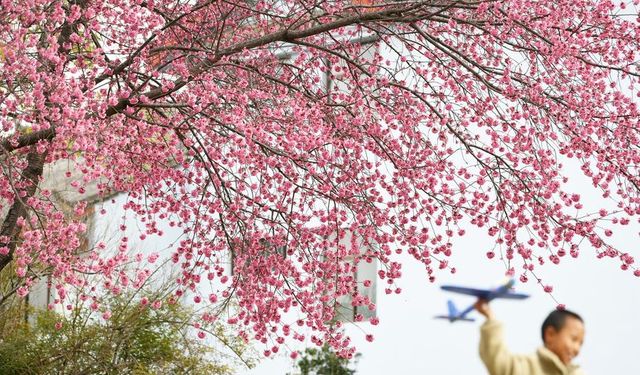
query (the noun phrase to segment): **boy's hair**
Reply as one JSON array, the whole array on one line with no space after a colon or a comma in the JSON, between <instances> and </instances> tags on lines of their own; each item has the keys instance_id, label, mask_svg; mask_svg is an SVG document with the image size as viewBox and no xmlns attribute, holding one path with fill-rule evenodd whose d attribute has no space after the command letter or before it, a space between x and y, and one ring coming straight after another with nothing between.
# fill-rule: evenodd
<instances>
[{"instance_id":1,"label":"boy's hair","mask_svg":"<svg viewBox=\"0 0 640 375\"><path fill-rule=\"evenodd\" d=\"M571 317L583 322L583 319L577 314L571 311L562 309L556 309L550 313L544 321L542 325L541 331L542 337L543 342L545 342L545 332L548 327L553 327L556 331L560 331L564 327L567 317Z\"/></svg>"}]
</instances>

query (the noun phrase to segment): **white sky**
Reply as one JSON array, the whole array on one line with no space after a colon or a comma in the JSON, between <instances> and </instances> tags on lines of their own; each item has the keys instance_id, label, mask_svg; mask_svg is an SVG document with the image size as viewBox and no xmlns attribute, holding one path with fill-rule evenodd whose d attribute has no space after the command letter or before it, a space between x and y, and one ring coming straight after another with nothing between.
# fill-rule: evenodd
<instances>
[{"instance_id":1,"label":"white sky","mask_svg":"<svg viewBox=\"0 0 640 375\"><path fill-rule=\"evenodd\" d=\"M475 311L469 315L479 319L473 323L464 322L450 323L444 320L437 320L432 317L447 312L446 301L451 298L461 310L476 300L472 297L441 291L439 285L452 284L482 288L494 287L505 281L505 265L496 258L488 260L485 254L493 245L485 232L467 226L467 235L455 239L450 265L457 267L457 274L441 272L435 284L429 284L423 266L408 255L403 257L403 276L399 283L403 290L401 295L384 295L383 288L378 287L377 310L381 323L375 327L363 323L364 329L376 336L372 344L365 340L363 330L351 324L347 329L362 356L358 362L357 375L415 374L455 375L464 374L488 374L478 356L479 328L484 319ZM633 276L632 272L619 270L619 259L597 259L593 250L588 246L583 246L579 258L564 257L558 266L549 262L535 270L543 283L554 285L554 298L583 317L586 329L585 343L581 353L575 360L589 374L640 374L639 347L636 342L640 331L640 321L636 318L640 307L640 278ZM541 345L540 327L546 315L558 305L535 281L530 274L528 284L516 283L516 291L531 294L530 298L522 301L493 300L492 307L497 316L504 324L507 343L512 352L528 354ZM578 172L578 164L574 161L564 161L569 181L564 188L581 194L587 212L609 204L603 202L588 180ZM254 369L240 369L239 375L284 375L293 370L293 361L284 355L274 359L266 359ZM638 258L638 224L617 228L614 244Z\"/></svg>"},{"instance_id":2,"label":"white sky","mask_svg":"<svg viewBox=\"0 0 640 375\"><path fill-rule=\"evenodd\" d=\"M438 287L444 283L483 288L494 287L504 281L505 268L501 261L487 259L484 253L493 246L484 232L467 227L467 234L461 238L456 238L450 264L458 269L455 275L440 271L436 284L429 284L422 265L409 256L402 257L403 275L398 284L404 291L399 295L383 295L384 285L378 284L377 312L381 322L377 327L363 322L361 328L352 324L347 326L347 332L362 355L357 366L357 375L416 374L456 375L463 374L487 374L478 356L479 327L483 320L475 311L470 314L480 320L472 323L460 322L452 324L446 321L433 319L434 315L446 313L446 301L451 297L461 309L473 302L475 298L441 291ZM586 328L586 338L582 352L576 360L588 374L640 374L639 348L637 341L640 331L640 323L636 316L640 308L640 278L634 277L631 271L620 271L618 259L596 259L593 251L585 246L576 260L567 255L557 267L549 262L537 270L544 283L554 285L554 298L584 317ZM496 300L491 304L497 316L505 325L507 343L514 353L531 353L541 344L539 325L556 304L533 280L525 284L516 283L516 291L532 294L529 299L521 301ZM275 359L265 359L254 369L238 368L237 375L284 375L293 371L293 361L282 350ZM150 251L160 251L179 236L180 231L172 229L160 240L156 237L150 237L142 244L137 239L135 222L128 218L128 234L135 246ZM588 208L598 207L602 203L584 178L570 172L576 170L576 163L566 163L571 180L567 187L581 194ZM638 242L639 224L619 228L614 232L619 236L615 244L639 259ZM122 212L106 202L105 207L111 213L98 218L96 235L103 238L121 223ZM375 341L369 344L364 338L366 333L374 333ZM116 202L116 206L124 203L122 195ZM303 350L308 343L293 349ZM263 347L256 344L256 349L262 353Z\"/></svg>"},{"instance_id":3,"label":"white sky","mask_svg":"<svg viewBox=\"0 0 640 375\"><path fill-rule=\"evenodd\" d=\"M481 319L474 323L460 322L452 324L446 321L433 319L434 315L446 313L446 301L451 297L461 309L473 302L473 297L444 292L439 289L440 284L457 284L482 288L495 286L503 281L504 267L500 261L488 261L484 254L491 244L483 233L467 230L467 235L457 239L451 261L458 269L457 274L440 273L436 284L429 283L420 264L406 255L403 264L403 276L399 283L403 290L401 295L385 295L378 287L378 314L381 324L375 327L365 322L361 329L351 324L346 327L361 355L356 374L368 375L399 374L486 374L477 352ZM577 360L589 374L640 374L640 362L636 357L639 353L637 338L640 333L640 323L636 316L640 308L640 279L627 272L620 271L618 260L597 259L586 248L577 259L566 257L558 267L548 263L538 272L543 281L555 285L554 296L562 303L583 316L586 326L586 338L582 353ZM555 302L531 280L528 284L516 284L516 290L532 294L529 299L521 301L495 300L492 306L498 317L505 324L507 341L512 351L522 353L533 352L541 343L539 330L543 319L556 306ZM284 353L273 359L265 359L254 369L238 369L237 375L284 375L293 370L293 361ZM119 224L118 216L108 214L99 225L107 233L109 224ZM630 226L627 243L634 251L637 235ZM155 240L151 251L165 247L158 242L171 241L169 233L162 241ZM375 335L375 341L371 344L364 340L364 330ZM131 236L135 230L132 225L128 230ZM470 316L479 317L477 313L472 312Z\"/></svg>"},{"instance_id":4,"label":"white sky","mask_svg":"<svg viewBox=\"0 0 640 375\"><path fill-rule=\"evenodd\" d=\"M484 288L495 286L503 280L504 267L500 262L487 260L484 255L486 248L472 232L460 241L453 256L458 272L454 275L441 275L436 285L428 283L418 263L409 259L403 265L402 294L389 296L378 294L378 312L381 322L373 332L377 339L372 343L365 342L363 332L352 325L348 330L362 355L357 367L357 374L373 375L394 374L487 374L478 356L479 327L483 320L475 311L471 315L480 319L472 323L460 322L451 324L446 321L433 319L434 314L446 313L446 299L451 298L462 308L474 301L473 297L447 293L439 289L439 284L450 283ZM640 374L640 363L636 357L638 353L637 338L640 328L636 315L640 307L640 301L636 298L640 289L640 280L630 273L619 270L617 261L596 259L585 251L578 259L564 259L560 266L544 266L542 279L555 285L554 297L584 317L586 328L585 343L581 354L576 360L588 374ZM506 339L512 352L525 353L533 352L541 343L539 326L548 314L557 304L531 280L526 284L516 284L516 290L532 294L529 299L521 301L496 300L491 304L497 316L505 325ZM292 361L284 355L274 359L266 359L253 370L239 370L238 375L283 375L292 370ZM366 329L372 326L365 324Z\"/></svg>"},{"instance_id":5,"label":"white sky","mask_svg":"<svg viewBox=\"0 0 640 375\"><path fill-rule=\"evenodd\" d=\"M455 275L440 271L436 284L429 284L422 265L409 256L403 257L403 276L398 285L404 289L401 295L384 295L382 285L378 286L377 308L380 324L374 327L364 322L361 327L350 324L346 328L361 355L357 368L359 375L414 374L458 375L463 374L487 374L478 356L479 327L483 320L475 311L470 314L480 320L472 323L460 322L452 324L446 321L433 319L434 315L446 313L446 301L451 297L461 309L473 302L475 298L441 291L438 287L444 283L483 288L493 287L504 281L505 268L501 261L487 259L485 254L492 244L484 233L467 227L467 235L456 239L450 264L458 269ZM618 259L596 259L593 251L585 246L577 260L566 256L558 267L549 262L537 270L544 283L553 284L555 299L583 316L586 326L586 338L582 353L576 360L588 374L640 374L637 339L640 332L640 323L636 316L640 308L640 279L628 271L620 271ZM521 301L496 300L491 304L497 316L505 325L507 343L514 353L532 353L541 343L539 328L543 320L557 304L534 281L524 284L516 284L516 291L532 294L529 299ZM237 375L284 375L293 370L293 361L282 350L275 359L265 359L254 369L239 368ZM129 218L127 233L136 249L144 247L145 251L160 251L179 236L180 230L171 230L160 240L156 237L150 237L142 243L137 238L138 225ZM104 239L121 223L122 211L109 203L104 204L110 214L99 216L95 235ZM638 257L638 224L617 229L619 247ZM582 194L586 206L597 206L599 199L584 186L589 186L574 174L570 187ZM376 340L372 343L365 342L365 333L373 333ZM116 206L124 203L122 195L116 201ZM303 350L308 343L294 348ZM263 346L255 346L260 353Z\"/></svg>"}]
</instances>

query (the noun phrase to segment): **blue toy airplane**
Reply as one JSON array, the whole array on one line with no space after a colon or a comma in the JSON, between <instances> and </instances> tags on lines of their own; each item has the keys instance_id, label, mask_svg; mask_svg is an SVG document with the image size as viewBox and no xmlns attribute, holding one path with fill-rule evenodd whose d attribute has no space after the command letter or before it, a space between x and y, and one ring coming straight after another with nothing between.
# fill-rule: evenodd
<instances>
[{"instance_id":1,"label":"blue toy airplane","mask_svg":"<svg viewBox=\"0 0 640 375\"><path fill-rule=\"evenodd\" d=\"M517 299L525 299L529 297L529 295L511 292L511 290L515 283L515 282L512 278L504 284L494 289L487 290L447 285L440 286L442 290L474 296L482 300L490 301L496 298ZM446 319L452 322L461 320L464 321L474 321L474 319L465 317L474 309L475 302L465 309L461 311L458 310L452 300L448 300L448 315L439 315L434 318Z\"/></svg>"}]
</instances>

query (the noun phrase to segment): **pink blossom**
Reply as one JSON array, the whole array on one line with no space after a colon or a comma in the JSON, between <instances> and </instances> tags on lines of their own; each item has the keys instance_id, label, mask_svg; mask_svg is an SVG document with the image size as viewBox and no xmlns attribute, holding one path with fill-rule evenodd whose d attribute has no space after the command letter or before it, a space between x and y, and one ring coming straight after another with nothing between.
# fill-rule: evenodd
<instances>
[{"instance_id":1,"label":"pink blossom","mask_svg":"<svg viewBox=\"0 0 640 375\"><path fill-rule=\"evenodd\" d=\"M374 340L374 336L370 334L367 334L366 336L366 340L369 342L373 342Z\"/></svg>"},{"instance_id":2,"label":"pink blossom","mask_svg":"<svg viewBox=\"0 0 640 375\"><path fill-rule=\"evenodd\" d=\"M0 252L21 283L17 295L26 297L34 274L46 269L56 293L51 307L68 305L77 291L93 311L101 311L104 296L145 291L166 268L172 267L173 295L140 299L140 305L158 309L193 295L193 303L202 304L202 320L224 319L245 342L264 343L266 357L279 352L292 340L307 340L298 330L310 329L314 345L328 344L346 358L356 351L337 326L334 302L349 298L354 308L376 309L362 288L371 288L375 280L360 280L362 266L373 267L384 294L399 293L405 262L416 262L433 284L443 272L456 273L456 256L467 256L452 239L457 236L485 236L495 242L485 258L502 263L509 278L518 270L522 282L567 258L584 254L617 262L613 268L640 275L634 263L634 249L616 245L623 231L615 231L615 225L628 225L640 215L640 138L636 132L640 114L636 96L640 19L616 16L611 3L589 0L551 5L543 1L481 2L473 6L412 2L321 2L311 7L299 0L285 2L291 13L268 9L267 2L244 8L223 2L157 0L131 3L116 0L71 4L42 0L34 7L23 1L4 2L1 14L11 21L0 32L0 122L3 150L0 192L4 224L0 238ZM104 231L88 223L96 211L119 232L112 238L88 238ZM348 41L363 28L379 41L365 45ZM396 56L382 49L389 40L411 54ZM575 172L583 174L587 186L573 186ZM166 239L171 245L153 252L157 238ZM600 197L587 200L586 189L593 188ZM433 14L446 18L446 22L433 22ZM315 9L327 10L320 18Z\"/></svg>"}]
</instances>

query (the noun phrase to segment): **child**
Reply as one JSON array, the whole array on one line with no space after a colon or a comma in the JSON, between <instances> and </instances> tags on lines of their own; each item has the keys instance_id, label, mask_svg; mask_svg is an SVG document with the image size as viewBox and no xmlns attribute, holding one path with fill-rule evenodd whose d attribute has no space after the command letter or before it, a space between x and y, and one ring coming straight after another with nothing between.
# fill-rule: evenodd
<instances>
[{"instance_id":1,"label":"child","mask_svg":"<svg viewBox=\"0 0 640 375\"><path fill-rule=\"evenodd\" d=\"M543 347L539 348L535 354L527 355L517 355L509 352L504 341L501 323L495 319L487 301L478 300L475 305L476 310L486 317L486 321L481 327L480 356L491 375L584 375L578 366L571 363L572 359L578 355L584 339L584 325L581 316L567 310L556 310L550 313L543 323L542 330Z\"/></svg>"}]
</instances>

